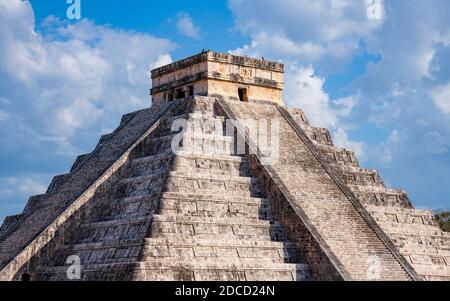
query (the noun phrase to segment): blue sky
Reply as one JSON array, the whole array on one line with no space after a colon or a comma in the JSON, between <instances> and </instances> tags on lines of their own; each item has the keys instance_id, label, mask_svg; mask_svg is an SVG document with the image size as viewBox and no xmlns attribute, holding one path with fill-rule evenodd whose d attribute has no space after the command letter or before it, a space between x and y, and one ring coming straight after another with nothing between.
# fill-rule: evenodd
<instances>
[{"instance_id":1,"label":"blue sky","mask_svg":"<svg viewBox=\"0 0 450 301\"><path fill-rule=\"evenodd\" d=\"M150 105L148 70L207 49L279 60L286 64L285 101L287 105L304 109L313 125L329 128L338 146L354 149L364 167L378 169L389 186L406 190L417 208L450 208L450 2L443 0L374 0L370 1L294 0L163 1L81 0L81 20L68 20L66 14L68 6L65 0L0 0L0 220L7 215L19 213L30 195L43 193L54 175L67 172L77 155L90 152L101 135L110 132L117 126L121 115Z\"/></svg>"},{"instance_id":2,"label":"blue sky","mask_svg":"<svg viewBox=\"0 0 450 301\"><path fill-rule=\"evenodd\" d=\"M189 56L203 49L212 49L225 52L238 47L250 39L234 29L232 12L228 8L227 1L215 1L193 0L185 1L179 0L157 3L153 1L137 0L128 1L120 0L113 1L97 0L85 0L82 4L82 16L90 19L99 24L107 24L122 29L148 33L155 36L169 38L177 43L177 47L171 54L174 60ZM63 19L66 18L67 5L64 0L31 0L38 22L43 20L51 14ZM201 31L200 38L194 39L177 34L175 23L179 12L183 12L189 15Z\"/></svg>"}]
</instances>

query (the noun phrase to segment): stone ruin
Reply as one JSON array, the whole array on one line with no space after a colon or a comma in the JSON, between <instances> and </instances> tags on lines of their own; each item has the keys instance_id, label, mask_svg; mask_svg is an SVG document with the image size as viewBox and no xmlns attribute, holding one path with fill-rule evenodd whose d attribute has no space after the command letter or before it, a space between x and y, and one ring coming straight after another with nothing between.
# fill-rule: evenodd
<instances>
[{"instance_id":1,"label":"stone ruin","mask_svg":"<svg viewBox=\"0 0 450 301\"><path fill-rule=\"evenodd\" d=\"M23 280L56 281L74 280L68 273L70 258L78 258L80 272L77 280L95 281L212 280L234 281L317 280L450 280L450 234L442 231L435 222L431 212L415 209L404 191L387 188L376 170L361 168L353 152L335 146L327 129L311 127L302 110L284 108L282 98L284 65L275 62L206 51L199 54L152 71L152 107L125 115L115 132L101 137L93 152L78 157L69 173L55 177L44 195L31 196L22 214L6 218L0 230L0 280ZM275 120L279 131L276 161L263 165L263 153L238 120ZM192 151L173 152L174 137L181 137L181 146L194 146ZM190 135L196 123L201 125L201 135ZM237 152L236 140L244 141L244 152ZM231 119L235 126L232 130L225 126ZM185 120L180 126L173 126L175 120Z\"/></svg>"}]
</instances>

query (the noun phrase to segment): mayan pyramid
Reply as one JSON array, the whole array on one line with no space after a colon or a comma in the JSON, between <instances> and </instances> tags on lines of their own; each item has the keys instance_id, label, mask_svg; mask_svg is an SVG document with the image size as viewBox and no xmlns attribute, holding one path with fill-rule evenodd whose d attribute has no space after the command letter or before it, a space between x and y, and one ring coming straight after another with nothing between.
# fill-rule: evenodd
<instances>
[{"instance_id":1,"label":"mayan pyramid","mask_svg":"<svg viewBox=\"0 0 450 301\"><path fill-rule=\"evenodd\" d=\"M22 214L6 218L0 230L0 280L69 280L67 258L80 258L80 280L110 281L114 280L246 280L450 280L450 234L442 231L435 222L431 212L414 209L405 192L385 187L377 171L360 168L354 152L334 146L329 131L312 127L301 110L284 108L282 98L284 66L275 62L206 51L199 54L152 71L152 107L123 116L120 125L113 133L103 136L92 152L78 157L69 173L55 177L45 194L31 197ZM267 121L266 136L277 141L260 145L263 130L254 136L247 120Z\"/></svg>"}]
</instances>

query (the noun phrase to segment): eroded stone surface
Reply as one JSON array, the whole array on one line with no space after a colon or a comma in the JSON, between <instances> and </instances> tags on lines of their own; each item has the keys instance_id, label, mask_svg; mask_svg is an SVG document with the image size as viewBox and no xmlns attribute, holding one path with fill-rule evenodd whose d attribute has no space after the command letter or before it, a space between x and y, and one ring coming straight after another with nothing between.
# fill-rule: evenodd
<instances>
[{"instance_id":1,"label":"eroded stone surface","mask_svg":"<svg viewBox=\"0 0 450 301\"><path fill-rule=\"evenodd\" d=\"M0 230L0 280L19 280L25 272L34 280L68 280L66 259L74 254L80 258L82 280L364 280L450 280L450 235L441 231L433 219L431 212L414 209L405 191L387 188L376 170L361 168L353 152L335 147L330 134L326 129L311 127L302 111L297 109L287 111L276 105L281 103L283 65L267 61L223 55L209 51L154 71L156 105L149 109L125 115L117 131L102 137L92 153L78 156L69 174L56 176L45 194L31 197L23 213L6 219ZM240 130L226 132L227 118L278 120L280 131L278 160L267 166L262 163L260 154L236 154L235 139ZM192 82L200 83L193 91L197 95L172 102L162 94ZM239 99L238 90L246 85L253 89L249 95L255 99ZM210 82L188 76L206 72ZM182 150L173 151L174 139L178 139ZM181 120L183 127L172 127Z\"/></svg>"}]
</instances>

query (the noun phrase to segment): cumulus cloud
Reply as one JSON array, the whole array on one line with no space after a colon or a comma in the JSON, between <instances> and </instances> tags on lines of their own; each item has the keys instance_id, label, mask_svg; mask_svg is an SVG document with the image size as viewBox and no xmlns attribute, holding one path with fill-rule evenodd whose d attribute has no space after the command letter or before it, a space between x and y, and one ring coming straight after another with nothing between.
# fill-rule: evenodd
<instances>
[{"instance_id":1,"label":"cumulus cloud","mask_svg":"<svg viewBox=\"0 0 450 301\"><path fill-rule=\"evenodd\" d=\"M347 133L344 129L340 128L336 129L333 134L333 139L336 146L340 147L354 151L355 154L361 162L366 162L368 158L367 159L366 147L365 143L358 141L354 141L350 139L349 138Z\"/></svg>"},{"instance_id":2,"label":"cumulus cloud","mask_svg":"<svg viewBox=\"0 0 450 301\"><path fill-rule=\"evenodd\" d=\"M50 16L44 23L50 33L46 36L35 30L34 15L31 5L28 1L10 0L0 0L0 39L2 46L0 50L0 59L1 93L6 102L2 107L3 117L7 114L15 114L16 119L23 117L29 126L45 135L61 136L70 138L79 129L98 129L101 122L104 127L111 127L111 120L130 110L148 106L150 102L148 95L148 71L150 67L171 61L169 53L173 46L170 41L145 34L130 32L99 25L87 20L76 23L67 23Z\"/></svg>"},{"instance_id":3,"label":"cumulus cloud","mask_svg":"<svg viewBox=\"0 0 450 301\"><path fill-rule=\"evenodd\" d=\"M437 86L432 92L431 90L431 96L435 105L444 113L446 114L450 114L450 83L446 84L448 85L441 86Z\"/></svg>"},{"instance_id":4,"label":"cumulus cloud","mask_svg":"<svg viewBox=\"0 0 450 301\"><path fill-rule=\"evenodd\" d=\"M256 6L249 0L229 0L229 6L234 16L236 29L251 37L251 42L233 51L237 53L260 56L281 60L288 66L295 66L286 70L286 103L304 109L313 123L330 127L339 145L352 148L367 158L367 166L380 168L387 182L410 191L418 202L443 202L442 195L448 195L450 190L434 189L431 193L429 188L450 174L450 160L447 142L450 138L450 4L447 0L425 1L381 1L381 18L372 19L368 14L368 1L336 1L330 0L306 1L284 1L260 0ZM332 99L324 88L329 75L338 74L361 54L378 56L377 62L367 62L362 74L357 76L345 88L347 95L340 99ZM352 141L352 130L358 130L358 141Z\"/></svg>"},{"instance_id":5,"label":"cumulus cloud","mask_svg":"<svg viewBox=\"0 0 450 301\"><path fill-rule=\"evenodd\" d=\"M391 164L394 155L401 144L402 140L402 136L398 130L393 130L388 137L386 141L377 146L377 151L380 155L376 157L379 162L383 164L387 165Z\"/></svg>"},{"instance_id":6,"label":"cumulus cloud","mask_svg":"<svg viewBox=\"0 0 450 301\"><path fill-rule=\"evenodd\" d=\"M423 148L426 153L430 155L443 155L448 153L449 149L450 143L446 138L438 132L437 131L433 131L425 134L422 141Z\"/></svg>"},{"instance_id":7,"label":"cumulus cloud","mask_svg":"<svg viewBox=\"0 0 450 301\"><path fill-rule=\"evenodd\" d=\"M45 192L47 188L47 184L46 181L50 178L50 174L30 174L23 174L19 177L8 177L0 178L0 223L1 223L6 214L16 214L23 210L24 202L31 196L41 194ZM17 200L21 198L21 202Z\"/></svg>"},{"instance_id":8,"label":"cumulus cloud","mask_svg":"<svg viewBox=\"0 0 450 301\"><path fill-rule=\"evenodd\" d=\"M122 115L134 110L150 106L149 87L150 89L149 69L172 61L170 53L175 46L171 41L142 33L129 31L98 24L86 19L76 22L69 22L50 15L40 26L43 30L37 32L33 9L29 1L13 0L0 0L0 122L2 126L0 133L0 165L5 168L0 171L0 177L11 176L18 178L23 174L33 172L37 174L42 173L45 165L46 172L59 173L67 171L76 154L81 154L91 150L101 134L107 133L116 127Z\"/></svg>"},{"instance_id":9,"label":"cumulus cloud","mask_svg":"<svg viewBox=\"0 0 450 301\"><path fill-rule=\"evenodd\" d=\"M193 21L190 15L187 13L181 11L179 12L178 12L175 25L179 34L190 38L194 38L196 39L200 37L200 28L194 25Z\"/></svg>"},{"instance_id":10,"label":"cumulus cloud","mask_svg":"<svg viewBox=\"0 0 450 301\"><path fill-rule=\"evenodd\" d=\"M350 96L332 100L324 90L325 79L315 74L314 69L310 66L305 68L293 66L287 69L286 79L285 102L287 106L300 108L305 111L311 124L318 127L324 127L329 129L334 139L335 144L339 147L347 148L353 150L360 161L364 162L367 158L365 150L365 144L360 141L354 141L350 139L347 133L347 129L353 126L348 123L344 123L342 120L350 114L357 103L357 98L354 96Z\"/></svg>"},{"instance_id":11,"label":"cumulus cloud","mask_svg":"<svg viewBox=\"0 0 450 301\"><path fill-rule=\"evenodd\" d=\"M323 89L324 79L314 74L314 69L310 66L305 68L302 67L296 68L295 67L288 71L285 82L286 86L285 95L285 100L286 104L292 107L298 107L303 109L307 113L311 123L317 126L328 127L334 127L338 119L330 107L330 102L328 94Z\"/></svg>"},{"instance_id":12,"label":"cumulus cloud","mask_svg":"<svg viewBox=\"0 0 450 301\"><path fill-rule=\"evenodd\" d=\"M2 200L19 195L23 197L28 197L30 196L44 193L47 189L46 185L40 179L40 175L29 176L24 178L12 177L8 177L0 179L0 199Z\"/></svg>"},{"instance_id":13,"label":"cumulus cloud","mask_svg":"<svg viewBox=\"0 0 450 301\"><path fill-rule=\"evenodd\" d=\"M377 20L370 20L367 16L368 6L366 0L350 1L318 0L320 1L294 0L279 1L265 0L258 1L258 5L254 5L254 1L240 0L229 0L229 6L233 13L237 29L242 32L251 36L253 42L240 48L240 52L251 55L264 53L267 57L277 58L281 57L306 64L314 63L316 65L334 72L344 66L360 48L361 39L367 38L383 24L383 17Z\"/></svg>"}]
</instances>

